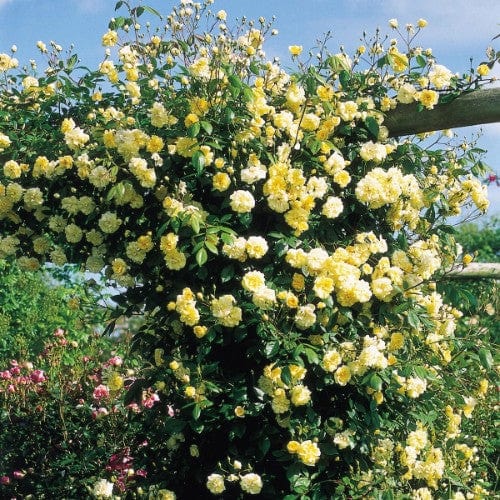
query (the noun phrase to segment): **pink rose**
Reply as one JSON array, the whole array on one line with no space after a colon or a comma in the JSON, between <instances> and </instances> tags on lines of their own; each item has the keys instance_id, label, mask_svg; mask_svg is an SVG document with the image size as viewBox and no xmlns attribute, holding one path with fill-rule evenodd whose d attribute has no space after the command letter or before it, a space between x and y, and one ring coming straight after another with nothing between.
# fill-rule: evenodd
<instances>
[{"instance_id":1,"label":"pink rose","mask_svg":"<svg viewBox=\"0 0 500 500\"><path fill-rule=\"evenodd\" d=\"M109 389L106 385L100 384L94 389L93 394L93 398L97 400L98 400L109 397Z\"/></svg>"},{"instance_id":2,"label":"pink rose","mask_svg":"<svg viewBox=\"0 0 500 500\"><path fill-rule=\"evenodd\" d=\"M35 370L31 373L30 377L31 381L35 383L41 383L46 381L46 379L45 374L43 370Z\"/></svg>"},{"instance_id":3,"label":"pink rose","mask_svg":"<svg viewBox=\"0 0 500 500\"><path fill-rule=\"evenodd\" d=\"M112 366L121 366L123 362L122 358L119 356L114 356L110 358L107 363Z\"/></svg>"}]
</instances>

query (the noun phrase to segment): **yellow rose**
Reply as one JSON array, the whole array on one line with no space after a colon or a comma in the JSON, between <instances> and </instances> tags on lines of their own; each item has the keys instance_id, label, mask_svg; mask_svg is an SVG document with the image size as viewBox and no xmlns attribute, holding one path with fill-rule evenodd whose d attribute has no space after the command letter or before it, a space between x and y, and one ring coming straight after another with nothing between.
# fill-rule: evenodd
<instances>
[{"instance_id":1,"label":"yellow rose","mask_svg":"<svg viewBox=\"0 0 500 500\"><path fill-rule=\"evenodd\" d=\"M303 49L304 48L300 45L292 45L288 47L289 51L292 56L298 56L302 53Z\"/></svg>"},{"instance_id":2,"label":"yellow rose","mask_svg":"<svg viewBox=\"0 0 500 500\"><path fill-rule=\"evenodd\" d=\"M236 416L240 418L244 417L245 413L245 409L241 406L236 406L234 410L235 417Z\"/></svg>"},{"instance_id":3,"label":"yellow rose","mask_svg":"<svg viewBox=\"0 0 500 500\"><path fill-rule=\"evenodd\" d=\"M230 199L230 205L233 211L240 213L246 213L251 212L255 205L255 200L253 196L250 192L242 190L238 190L231 194Z\"/></svg>"},{"instance_id":4,"label":"yellow rose","mask_svg":"<svg viewBox=\"0 0 500 500\"><path fill-rule=\"evenodd\" d=\"M112 30L108 30L108 32L103 35L102 38L102 44L103 46L112 47L116 44L118 40L118 36L117 32Z\"/></svg>"},{"instance_id":5,"label":"yellow rose","mask_svg":"<svg viewBox=\"0 0 500 500\"><path fill-rule=\"evenodd\" d=\"M300 459L304 464L308 466L312 466L316 464L320 457L321 453L320 449L316 443L310 440L306 440L300 444L300 446L297 452Z\"/></svg>"},{"instance_id":6,"label":"yellow rose","mask_svg":"<svg viewBox=\"0 0 500 500\"><path fill-rule=\"evenodd\" d=\"M190 398L192 398L196 395L196 391L195 387L191 386L187 386L184 391L185 395Z\"/></svg>"},{"instance_id":7,"label":"yellow rose","mask_svg":"<svg viewBox=\"0 0 500 500\"><path fill-rule=\"evenodd\" d=\"M206 326L198 325L196 325L193 329L193 331L196 337L199 338L203 338L206 334L208 330Z\"/></svg>"},{"instance_id":8,"label":"yellow rose","mask_svg":"<svg viewBox=\"0 0 500 500\"><path fill-rule=\"evenodd\" d=\"M311 397L311 391L306 387L302 385L296 385L291 389L290 393L291 401L294 406L302 406L306 404L310 401Z\"/></svg>"},{"instance_id":9,"label":"yellow rose","mask_svg":"<svg viewBox=\"0 0 500 500\"><path fill-rule=\"evenodd\" d=\"M485 76L489 74L490 70L490 68L485 64L480 64L477 69L477 73L481 76Z\"/></svg>"},{"instance_id":10,"label":"yellow rose","mask_svg":"<svg viewBox=\"0 0 500 500\"><path fill-rule=\"evenodd\" d=\"M290 453L297 453L300 448L300 443L292 440L287 443L287 451Z\"/></svg>"},{"instance_id":11,"label":"yellow rose","mask_svg":"<svg viewBox=\"0 0 500 500\"><path fill-rule=\"evenodd\" d=\"M212 184L214 189L221 192L226 191L229 187L231 183L231 180L228 174L224 172L218 172L213 176L212 180Z\"/></svg>"}]
</instances>

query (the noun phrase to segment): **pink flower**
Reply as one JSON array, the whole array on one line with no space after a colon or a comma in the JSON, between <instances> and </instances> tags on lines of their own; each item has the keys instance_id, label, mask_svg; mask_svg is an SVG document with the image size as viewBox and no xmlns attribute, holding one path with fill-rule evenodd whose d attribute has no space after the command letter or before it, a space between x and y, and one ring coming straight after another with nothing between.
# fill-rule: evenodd
<instances>
[{"instance_id":1,"label":"pink flower","mask_svg":"<svg viewBox=\"0 0 500 500\"><path fill-rule=\"evenodd\" d=\"M43 370L35 370L31 373L30 377L31 381L35 383L41 383L46 381L46 379L45 374Z\"/></svg>"},{"instance_id":2,"label":"pink flower","mask_svg":"<svg viewBox=\"0 0 500 500\"><path fill-rule=\"evenodd\" d=\"M4 476L0 476L0 484L2 485L6 485L10 484L10 477L5 475Z\"/></svg>"},{"instance_id":3,"label":"pink flower","mask_svg":"<svg viewBox=\"0 0 500 500\"><path fill-rule=\"evenodd\" d=\"M94 389L93 394L93 398L97 400L98 400L109 397L109 389L106 385L102 384L100 384Z\"/></svg>"},{"instance_id":4,"label":"pink flower","mask_svg":"<svg viewBox=\"0 0 500 500\"><path fill-rule=\"evenodd\" d=\"M54 332L54 336L57 337L63 337L65 335L65 331L63 329L59 328L57 328Z\"/></svg>"},{"instance_id":5,"label":"pink flower","mask_svg":"<svg viewBox=\"0 0 500 500\"><path fill-rule=\"evenodd\" d=\"M142 405L147 408L152 408L156 402L160 400L159 396L155 393L145 393L144 395L143 393Z\"/></svg>"},{"instance_id":6,"label":"pink flower","mask_svg":"<svg viewBox=\"0 0 500 500\"><path fill-rule=\"evenodd\" d=\"M128 409L135 413L140 413L141 410L138 404L134 402L127 405L127 407Z\"/></svg>"},{"instance_id":7,"label":"pink flower","mask_svg":"<svg viewBox=\"0 0 500 500\"><path fill-rule=\"evenodd\" d=\"M19 366L15 365L10 369L10 373L13 375L18 375L20 374L20 370Z\"/></svg>"},{"instance_id":8,"label":"pink flower","mask_svg":"<svg viewBox=\"0 0 500 500\"><path fill-rule=\"evenodd\" d=\"M121 366L123 362L122 358L119 356L114 356L110 358L107 363L108 364L112 366Z\"/></svg>"},{"instance_id":9,"label":"pink flower","mask_svg":"<svg viewBox=\"0 0 500 500\"><path fill-rule=\"evenodd\" d=\"M12 474L15 479L21 479L25 477L25 473L21 471L16 470L15 472L14 470Z\"/></svg>"},{"instance_id":10,"label":"pink flower","mask_svg":"<svg viewBox=\"0 0 500 500\"><path fill-rule=\"evenodd\" d=\"M99 408L93 411L92 414L92 418L95 419L99 419L103 417L108 415L108 413L109 413L107 409L103 407L99 407Z\"/></svg>"}]
</instances>

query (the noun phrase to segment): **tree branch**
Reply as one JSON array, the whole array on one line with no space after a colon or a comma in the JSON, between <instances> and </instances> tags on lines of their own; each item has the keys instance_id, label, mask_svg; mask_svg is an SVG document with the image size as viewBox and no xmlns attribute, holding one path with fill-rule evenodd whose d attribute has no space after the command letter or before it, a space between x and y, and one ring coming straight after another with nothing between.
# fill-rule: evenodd
<instances>
[{"instance_id":1,"label":"tree branch","mask_svg":"<svg viewBox=\"0 0 500 500\"><path fill-rule=\"evenodd\" d=\"M383 123L389 130L389 137L409 135L432 131L490 123L500 122L500 87L476 90L458 97L449 103L437 105L434 109L419 111L416 104L398 105L395 109L388 112Z\"/></svg>"}]
</instances>

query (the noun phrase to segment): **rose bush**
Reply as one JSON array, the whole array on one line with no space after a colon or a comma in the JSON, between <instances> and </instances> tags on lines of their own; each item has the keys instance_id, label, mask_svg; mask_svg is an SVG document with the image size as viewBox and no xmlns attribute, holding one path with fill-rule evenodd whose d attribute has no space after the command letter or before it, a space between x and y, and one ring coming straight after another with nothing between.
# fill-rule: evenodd
<instances>
[{"instance_id":1,"label":"rose bush","mask_svg":"<svg viewBox=\"0 0 500 500\"><path fill-rule=\"evenodd\" d=\"M38 497L61 497L86 498L100 481L108 481L117 493L135 489L145 474L138 463L142 458L141 450L149 445L140 431L139 416L153 406L158 399L153 390L145 391L138 404L126 404L125 399L126 392L137 376L137 360L130 356L124 359L123 355L128 353L125 338L118 344L96 334L83 342L78 332L69 332L59 328L55 330L38 357L2 361L0 372L0 445L3 453L0 459L0 492L3 497L34 495Z\"/></svg>"},{"instance_id":2,"label":"rose bush","mask_svg":"<svg viewBox=\"0 0 500 500\"><path fill-rule=\"evenodd\" d=\"M77 54L66 53L56 44L37 44L48 64L42 75L34 67L18 70L14 54L1 54L0 133L1 176L0 197L0 257L15 258L22 269L36 269L43 263L79 263L85 271L101 272L123 289L116 314L147 313L133 344L146 359L141 378L128 389L130 402L153 386L159 399L145 420L150 444L143 464L149 480L167 498L204 498L211 494L237 499L246 494L272 498L480 498L493 489L487 453L477 435L463 431L474 414L487 412L492 401L489 390L494 374L490 363L471 357L465 384L455 327L461 311L447 304L435 288L442 274L456 262L458 250L446 219L471 204L483 213L488 207L485 189L476 177L482 173L481 150L438 133L433 143L425 136L390 138L383 115L394 107L412 103L429 110L487 82L487 63L460 75L439 64L431 51L416 47L415 37L426 25L424 19L401 30L390 20L399 39L367 38L354 54L330 53L325 39L316 55L303 56L301 46L289 47L298 70L291 74L265 56L263 41L275 31L263 18L228 27L225 11L211 12L209 0L201 4L185 0L165 18L148 6L133 7L122 0L115 5L125 13L113 19L102 39L106 54L96 72L80 66ZM105 496L113 491L106 478L100 478L95 489Z\"/></svg>"}]
</instances>

